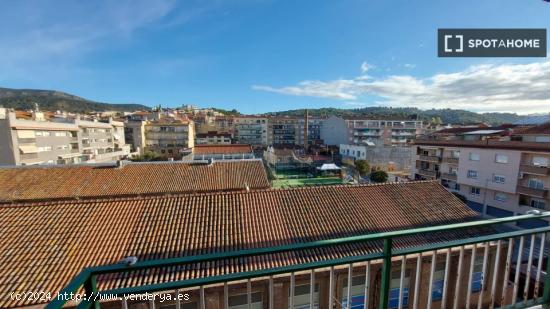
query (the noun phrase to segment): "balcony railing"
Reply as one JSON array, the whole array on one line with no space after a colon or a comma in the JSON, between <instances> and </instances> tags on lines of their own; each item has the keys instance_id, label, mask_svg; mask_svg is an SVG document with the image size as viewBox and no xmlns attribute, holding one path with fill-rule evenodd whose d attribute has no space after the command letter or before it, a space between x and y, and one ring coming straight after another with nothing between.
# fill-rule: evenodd
<instances>
[{"instance_id":1,"label":"balcony railing","mask_svg":"<svg viewBox=\"0 0 550 309\"><path fill-rule=\"evenodd\" d=\"M530 165L526 164L522 164L521 166L520 164L520 172L528 174L542 175L545 176L550 175L550 169L549 167Z\"/></svg>"},{"instance_id":2,"label":"balcony railing","mask_svg":"<svg viewBox=\"0 0 550 309\"><path fill-rule=\"evenodd\" d=\"M437 156L427 155L419 155L419 160L424 161L436 163L439 163L441 159L441 158Z\"/></svg>"},{"instance_id":3,"label":"balcony railing","mask_svg":"<svg viewBox=\"0 0 550 309\"><path fill-rule=\"evenodd\" d=\"M535 188L519 185L517 187L517 192L520 194L522 194L534 197L541 198L545 198L548 190Z\"/></svg>"},{"instance_id":4,"label":"balcony railing","mask_svg":"<svg viewBox=\"0 0 550 309\"><path fill-rule=\"evenodd\" d=\"M457 180L457 174L451 173L442 173L441 176L441 178L455 181Z\"/></svg>"},{"instance_id":5,"label":"balcony railing","mask_svg":"<svg viewBox=\"0 0 550 309\"><path fill-rule=\"evenodd\" d=\"M131 295L160 292L193 294L197 304L196 308L218 308L219 304L228 309L230 292L245 285L246 304L250 309L252 301L252 286L262 285L266 296L259 299L263 308L295 308L295 288L299 279L309 285L309 303L305 305L309 308L356 308L366 302L369 308L387 309L391 301L393 307L419 308L419 304L425 304L429 308L443 302L449 308L487 308L502 307L525 308L550 302L550 258L545 255L546 235L550 230L549 226L539 228L499 233L492 229L481 236L403 248L393 248L400 237L422 237L450 231L468 230L502 224L550 217L550 212L519 216L387 232L319 241L237 251L157 260L139 261L132 265L118 264L84 268L59 294L64 295L84 291L87 296L79 303L78 308L100 307L100 300L106 297L119 303L121 308L128 308L127 297ZM249 271L237 272L199 278L150 283L146 285L134 286L97 291L98 277L121 277L129 273L149 273L161 268L180 269L200 263L221 263L229 259L242 259L286 252L290 255L300 256L300 251L319 249L342 245L374 243L383 243L381 250L372 253ZM358 297L350 287L340 293L337 287L342 287L339 275L343 275L348 287L356 286L356 278L363 279ZM45 308L60 308L68 302L67 298L56 297ZM444 263L444 277L435 279L436 267L439 263L433 263L439 256ZM316 282L324 282L325 293L316 293ZM215 303L207 301L206 295L216 291ZM290 297L273 296L284 291L280 286L285 286ZM179 308L184 301L174 297L174 307ZM475 269L478 257L482 259L482 269ZM427 272L422 272L422 265L429 265ZM391 282L393 278L399 279L397 287ZM283 285L277 284L277 291L274 283L285 280ZM148 302L155 309L155 300ZM547 263L543 270L543 260Z\"/></svg>"},{"instance_id":6,"label":"balcony railing","mask_svg":"<svg viewBox=\"0 0 550 309\"><path fill-rule=\"evenodd\" d=\"M443 157L443 162L450 164L455 164L456 166L459 162L459 159L458 158L448 157Z\"/></svg>"},{"instance_id":7,"label":"balcony railing","mask_svg":"<svg viewBox=\"0 0 550 309\"><path fill-rule=\"evenodd\" d=\"M435 171L423 169L418 169L417 172L419 174L425 176L436 178L437 176L437 172Z\"/></svg>"}]
</instances>

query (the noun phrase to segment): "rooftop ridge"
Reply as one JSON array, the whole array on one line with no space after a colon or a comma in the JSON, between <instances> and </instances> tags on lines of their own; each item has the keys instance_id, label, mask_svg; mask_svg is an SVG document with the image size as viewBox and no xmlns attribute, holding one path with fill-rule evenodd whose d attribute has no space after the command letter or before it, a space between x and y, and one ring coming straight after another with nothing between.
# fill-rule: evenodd
<instances>
[{"instance_id":1,"label":"rooftop ridge","mask_svg":"<svg viewBox=\"0 0 550 309\"><path fill-rule=\"evenodd\" d=\"M122 194L107 196L80 197L76 196L58 198L44 199L22 200L4 201L0 201L0 208L45 206L44 204L56 205L70 202L79 201L85 203L94 203L106 201L120 201L143 200L149 200L166 198L216 196L220 196L269 192L299 191L320 189L343 188L384 187L395 186L408 186L417 185L425 183L432 183L439 185L438 181L432 180L418 180L420 181L400 182L393 182L369 184L340 184L296 187L288 188L263 188L246 190L246 188L221 191L217 191L191 192L187 193L183 192L167 192L155 193L133 194Z\"/></svg>"}]
</instances>

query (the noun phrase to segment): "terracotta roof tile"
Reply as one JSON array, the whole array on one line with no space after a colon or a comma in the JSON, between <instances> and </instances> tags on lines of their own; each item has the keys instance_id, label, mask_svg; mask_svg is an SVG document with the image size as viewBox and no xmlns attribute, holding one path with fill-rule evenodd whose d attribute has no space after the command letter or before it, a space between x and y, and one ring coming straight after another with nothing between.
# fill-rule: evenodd
<instances>
[{"instance_id":1,"label":"terracotta roof tile","mask_svg":"<svg viewBox=\"0 0 550 309\"><path fill-rule=\"evenodd\" d=\"M261 160L248 160L246 161L233 161L215 162L211 165L198 163L165 162L161 163L133 163L118 167L79 166L55 167L34 167L0 168L0 198L0 202L24 200L71 198L88 198L100 196L183 193L190 193L214 191L246 190L247 185L250 189L261 189L271 187Z\"/></svg>"},{"instance_id":2,"label":"terracotta roof tile","mask_svg":"<svg viewBox=\"0 0 550 309\"><path fill-rule=\"evenodd\" d=\"M435 182L413 182L399 184L348 186L329 186L243 192L209 193L190 195L109 198L93 200L70 200L0 205L0 225L3 230L0 237L0 307L11 307L32 304L29 302L13 301L3 296L15 291L47 290L54 293L62 288L84 267L117 262L128 256L137 256L141 261L304 242L408 228L445 224L473 220L478 215ZM99 288L103 289L189 278L193 278L335 258L379 251L381 243L376 242L253 257L183 266L178 268L152 270L146 273L102 276L98 278ZM476 231L442 233L398 239L394 245L399 248L475 235Z\"/></svg>"},{"instance_id":3,"label":"terracotta roof tile","mask_svg":"<svg viewBox=\"0 0 550 309\"><path fill-rule=\"evenodd\" d=\"M550 134L550 122L548 122L543 124L529 128L520 132L519 134L523 134L527 135L532 134Z\"/></svg>"}]
</instances>

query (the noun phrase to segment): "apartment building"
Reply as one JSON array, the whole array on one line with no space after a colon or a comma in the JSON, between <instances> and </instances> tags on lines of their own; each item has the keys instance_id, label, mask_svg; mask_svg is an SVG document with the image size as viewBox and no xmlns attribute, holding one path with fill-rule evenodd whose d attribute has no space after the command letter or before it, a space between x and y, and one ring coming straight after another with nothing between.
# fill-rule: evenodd
<instances>
[{"instance_id":1,"label":"apartment building","mask_svg":"<svg viewBox=\"0 0 550 309\"><path fill-rule=\"evenodd\" d=\"M222 145L231 144L232 140L232 134L227 132L210 131L206 133L196 133L195 144L196 145Z\"/></svg>"},{"instance_id":2,"label":"apartment building","mask_svg":"<svg viewBox=\"0 0 550 309\"><path fill-rule=\"evenodd\" d=\"M234 136L236 143L243 144L248 144L256 146L264 146L268 144L268 118L259 116L240 116L234 118Z\"/></svg>"},{"instance_id":3,"label":"apartment building","mask_svg":"<svg viewBox=\"0 0 550 309\"><path fill-rule=\"evenodd\" d=\"M0 164L5 165L67 164L82 163L93 163L115 161L127 156L130 150L125 141L123 123L110 119L106 122L84 120L79 117L73 118L66 118L46 119L45 114L37 110L33 111L31 120L18 118L16 112L5 108L0 108L0 159Z\"/></svg>"},{"instance_id":4,"label":"apartment building","mask_svg":"<svg viewBox=\"0 0 550 309\"><path fill-rule=\"evenodd\" d=\"M268 120L268 145L300 145L304 147L305 143L306 129L307 131L307 145L322 144L321 133L321 128L323 120L319 118L300 117L270 117ZM307 127L306 124L306 118L307 118Z\"/></svg>"},{"instance_id":5,"label":"apartment building","mask_svg":"<svg viewBox=\"0 0 550 309\"><path fill-rule=\"evenodd\" d=\"M403 145L412 142L416 137L424 132L424 127L422 121L418 120L390 120L362 118L345 118L333 116L323 121L321 129L321 137L327 145L354 144L381 145Z\"/></svg>"},{"instance_id":6,"label":"apartment building","mask_svg":"<svg viewBox=\"0 0 550 309\"><path fill-rule=\"evenodd\" d=\"M161 116L157 120L147 121L144 126L145 145L144 150L157 153L166 158L180 159L186 153L190 152L194 145L195 134L194 127L194 122L182 117L176 117Z\"/></svg>"},{"instance_id":7,"label":"apartment building","mask_svg":"<svg viewBox=\"0 0 550 309\"><path fill-rule=\"evenodd\" d=\"M549 124L526 130L520 131L512 137L466 140L462 139L452 140L416 140L417 150L415 170L415 179L422 180L437 180L449 190L465 197L470 207L486 216L495 217L503 217L521 214L533 209L544 210L550 210L550 197L548 193L550 186L550 142L545 142L550 135ZM548 222L540 220L519 223L522 227L547 226ZM487 132L490 136L494 132Z\"/></svg>"}]
</instances>

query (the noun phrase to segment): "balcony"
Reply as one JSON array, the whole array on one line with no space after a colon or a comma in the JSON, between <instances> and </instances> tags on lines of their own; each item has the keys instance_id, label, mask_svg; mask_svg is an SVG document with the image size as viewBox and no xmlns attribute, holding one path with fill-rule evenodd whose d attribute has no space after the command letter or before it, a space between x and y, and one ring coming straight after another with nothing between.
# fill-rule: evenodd
<instances>
[{"instance_id":1,"label":"balcony","mask_svg":"<svg viewBox=\"0 0 550 309\"><path fill-rule=\"evenodd\" d=\"M455 173L442 173L441 176L441 178L449 180L456 181L457 179L457 174Z\"/></svg>"},{"instance_id":2,"label":"balcony","mask_svg":"<svg viewBox=\"0 0 550 309\"><path fill-rule=\"evenodd\" d=\"M440 157L431 155L419 155L419 160L421 161L425 161L435 163L439 163L441 159Z\"/></svg>"},{"instance_id":3,"label":"balcony","mask_svg":"<svg viewBox=\"0 0 550 309\"><path fill-rule=\"evenodd\" d=\"M526 195L538 198L545 198L548 190L544 189L540 189L528 187L526 186L518 185L517 188L517 192L520 194Z\"/></svg>"},{"instance_id":4,"label":"balcony","mask_svg":"<svg viewBox=\"0 0 550 309\"><path fill-rule=\"evenodd\" d=\"M450 164L458 165L459 161L459 159L458 158L448 157L444 157L443 160L443 162Z\"/></svg>"},{"instance_id":5,"label":"balcony","mask_svg":"<svg viewBox=\"0 0 550 309\"><path fill-rule=\"evenodd\" d=\"M423 169L418 169L417 172L417 174L428 177L435 178L437 177L437 172L435 171Z\"/></svg>"},{"instance_id":6,"label":"balcony","mask_svg":"<svg viewBox=\"0 0 550 309\"><path fill-rule=\"evenodd\" d=\"M523 164L521 165L520 166L520 171L521 173L539 175L546 176L550 175L550 168L542 166L536 166L527 164Z\"/></svg>"},{"instance_id":7,"label":"balcony","mask_svg":"<svg viewBox=\"0 0 550 309\"><path fill-rule=\"evenodd\" d=\"M548 245L544 236L550 231L550 226L504 232L486 227L550 218L550 212L412 229L325 240L202 255L178 257L168 259L138 261L130 265L122 263L84 268L58 295L71 295L79 292L96 297L85 297L78 303L70 303L81 308L99 307L103 305L109 308L129 308L137 305L141 308L155 308L160 305L178 308L230 308L230 301L238 294L243 302L239 308L363 308L365 301L370 308L400 308L441 307L443 301L447 308L504 308L527 308L550 303L550 279L542 262L548 258L541 248ZM349 256L331 258L312 262L305 258L287 266L260 268L256 270L233 270L208 276L198 275L192 279L176 276L142 285L132 284L131 276L168 268L176 270L188 269L198 273L195 265L218 264L238 260L247 261L260 260L266 255L280 254L307 257L303 253L314 254L325 248L337 248L356 244L372 244L375 249ZM420 246L396 248L396 240L411 237L419 238L449 231L459 231L462 238ZM46 309L62 308L69 301L69 297L54 297ZM438 263L443 265L444 276L436 284L434 277ZM150 298L154 294L170 295L171 300L166 303ZM481 235L460 233L483 227L486 232ZM109 284L109 278L125 279L123 286ZM130 303L129 296L145 295L149 297ZM482 268L477 269L471 264L479 259ZM298 286L302 287L299 298L295 293Z\"/></svg>"}]
</instances>

